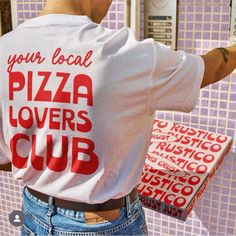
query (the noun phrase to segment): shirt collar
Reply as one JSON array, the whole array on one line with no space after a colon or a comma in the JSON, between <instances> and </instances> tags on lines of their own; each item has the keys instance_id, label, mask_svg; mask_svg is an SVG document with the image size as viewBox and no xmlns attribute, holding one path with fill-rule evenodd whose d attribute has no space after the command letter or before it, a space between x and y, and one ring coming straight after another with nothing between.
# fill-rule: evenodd
<instances>
[{"instance_id":1,"label":"shirt collar","mask_svg":"<svg viewBox=\"0 0 236 236\"><path fill-rule=\"evenodd\" d=\"M40 16L39 16L25 21L25 22L18 26L23 27L30 27L50 25L77 25L85 23L91 23L92 21L88 16L84 15L78 15L60 14L48 14Z\"/></svg>"}]
</instances>

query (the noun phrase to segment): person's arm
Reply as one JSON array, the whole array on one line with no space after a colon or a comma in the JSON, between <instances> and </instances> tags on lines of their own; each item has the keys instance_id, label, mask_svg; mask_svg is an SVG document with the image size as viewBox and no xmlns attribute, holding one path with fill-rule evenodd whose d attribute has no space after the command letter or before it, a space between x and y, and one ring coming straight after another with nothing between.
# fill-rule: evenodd
<instances>
[{"instance_id":1,"label":"person's arm","mask_svg":"<svg viewBox=\"0 0 236 236\"><path fill-rule=\"evenodd\" d=\"M223 48L217 48L204 55L201 55L204 61L205 65L205 71L203 80L201 85L201 89L211 84L219 81L224 78L228 75L233 72L233 71L236 67L236 45L234 45L229 47Z\"/></svg>"},{"instance_id":2,"label":"person's arm","mask_svg":"<svg viewBox=\"0 0 236 236\"><path fill-rule=\"evenodd\" d=\"M11 172L12 170L12 164L10 161L9 163L0 165L0 171L2 171Z\"/></svg>"}]
</instances>

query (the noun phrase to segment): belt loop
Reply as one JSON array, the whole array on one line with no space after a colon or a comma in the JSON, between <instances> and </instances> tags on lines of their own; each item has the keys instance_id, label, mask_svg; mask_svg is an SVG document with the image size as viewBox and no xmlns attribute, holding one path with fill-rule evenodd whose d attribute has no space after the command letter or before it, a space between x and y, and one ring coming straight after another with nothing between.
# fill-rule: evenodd
<instances>
[{"instance_id":1,"label":"belt loop","mask_svg":"<svg viewBox=\"0 0 236 236\"><path fill-rule=\"evenodd\" d=\"M52 196L49 196L48 201L49 207L50 209L53 204L53 200L54 200Z\"/></svg>"},{"instance_id":2,"label":"belt loop","mask_svg":"<svg viewBox=\"0 0 236 236\"><path fill-rule=\"evenodd\" d=\"M126 203L127 217L130 218L131 216L131 209L130 196L128 195L125 197Z\"/></svg>"}]
</instances>

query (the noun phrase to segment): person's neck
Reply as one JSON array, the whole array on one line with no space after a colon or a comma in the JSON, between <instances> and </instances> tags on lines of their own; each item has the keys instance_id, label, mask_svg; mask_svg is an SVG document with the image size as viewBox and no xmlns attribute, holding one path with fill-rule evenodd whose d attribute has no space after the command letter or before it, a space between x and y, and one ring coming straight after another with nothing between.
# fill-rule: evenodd
<instances>
[{"instance_id":1,"label":"person's neck","mask_svg":"<svg viewBox=\"0 0 236 236\"><path fill-rule=\"evenodd\" d=\"M77 1L59 0L48 0L47 3L44 8L39 14L39 16L50 14L60 14L79 15L87 15L89 18L91 15L91 9L87 3L87 5L82 2L86 2L85 1L81 1L75 2Z\"/></svg>"}]
</instances>

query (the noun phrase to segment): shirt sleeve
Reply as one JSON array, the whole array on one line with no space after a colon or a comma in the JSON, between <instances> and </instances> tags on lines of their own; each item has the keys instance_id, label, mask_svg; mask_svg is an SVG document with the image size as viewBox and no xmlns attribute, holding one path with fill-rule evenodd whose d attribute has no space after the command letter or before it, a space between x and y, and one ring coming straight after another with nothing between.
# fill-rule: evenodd
<instances>
[{"instance_id":1,"label":"shirt sleeve","mask_svg":"<svg viewBox=\"0 0 236 236\"><path fill-rule=\"evenodd\" d=\"M3 138L2 124L2 120L0 118L0 165L3 165L9 163L10 161L7 156L9 153L7 149L6 145Z\"/></svg>"},{"instance_id":2,"label":"shirt sleeve","mask_svg":"<svg viewBox=\"0 0 236 236\"><path fill-rule=\"evenodd\" d=\"M166 110L188 112L192 111L196 105L199 96L201 84L203 79L205 67L204 62L201 56L188 53L181 51L174 51L170 49L166 46L160 43L153 41L154 51L154 64L152 73L151 78L151 90L149 103L151 110Z\"/></svg>"}]
</instances>

